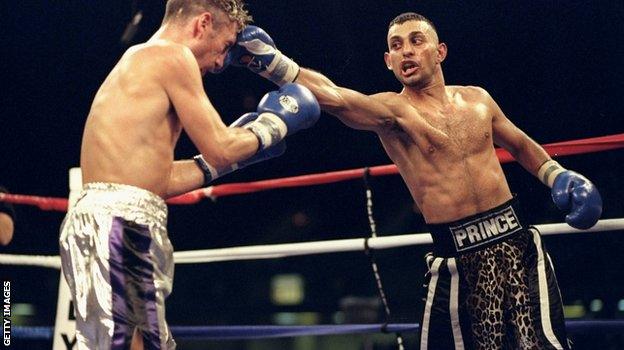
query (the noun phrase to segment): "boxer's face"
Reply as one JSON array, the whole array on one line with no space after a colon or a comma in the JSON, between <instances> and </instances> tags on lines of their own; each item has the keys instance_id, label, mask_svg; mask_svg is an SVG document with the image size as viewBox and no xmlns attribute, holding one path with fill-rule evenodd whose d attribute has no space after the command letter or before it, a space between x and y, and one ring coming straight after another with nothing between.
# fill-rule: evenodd
<instances>
[{"instance_id":1,"label":"boxer's face","mask_svg":"<svg viewBox=\"0 0 624 350\"><path fill-rule=\"evenodd\" d=\"M211 62L213 67L209 67L209 71L213 72L213 71L221 69L223 67L225 58L231 47L235 45L237 36L238 28L238 24L235 22L231 22L226 25L221 26L220 30L217 31L217 34L213 42L212 41L214 51L212 51Z\"/></svg>"},{"instance_id":2,"label":"boxer's face","mask_svg":"<svg viewBox=\"0 0 624 350\"><path fill-rule=\"evenodd\" d=\"M202 74L209 72L213 72L223 67L225 58L230 48L235 44L238 30L239 28L237 23L228 19L222 20L213 18L212 22L209 27L203 29L204 31L199 39L202 49L197 51L201 52L197 58Z\"/></svg>"},{"instance_id":3,"label":"boxer's face","mask_svg":"<svg viewBox=\"0 0 624 350\"><path fill-rule=\"evenodd\" d=\"M410 20L400 24L393 25L389 30L387 38L388 50L384 56L387 67L392 70L395 76L403 85L417 87L427 85L431 80L436 70L446 55L446 48L445 44L439 44L437 35L432 27L425 21Z\"/></svg>"}]
</instances>

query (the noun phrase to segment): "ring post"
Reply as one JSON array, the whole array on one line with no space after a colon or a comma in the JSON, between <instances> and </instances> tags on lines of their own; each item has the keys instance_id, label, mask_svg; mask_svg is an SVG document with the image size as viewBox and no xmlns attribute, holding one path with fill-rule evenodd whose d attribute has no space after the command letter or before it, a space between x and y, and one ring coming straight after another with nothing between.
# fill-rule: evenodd
<instances>
[{"instance_id":1,"label":"ring post","mask_svg":"<svg viewBox=\"0 0 624 350\"><path fill-rule=\"evenodd\" d=\"M75 328L75 321L69 288L61 269L59 284L59 288L57 304L57 308L54 331L53 346L53 350L64 350L73 349L76 343ZM69 172L69 185L70 189L69 196L69 204L68 209L72 207L80 193L82 186L82 176L80 168L71 168Z\"/></svg>"}]
</instances>

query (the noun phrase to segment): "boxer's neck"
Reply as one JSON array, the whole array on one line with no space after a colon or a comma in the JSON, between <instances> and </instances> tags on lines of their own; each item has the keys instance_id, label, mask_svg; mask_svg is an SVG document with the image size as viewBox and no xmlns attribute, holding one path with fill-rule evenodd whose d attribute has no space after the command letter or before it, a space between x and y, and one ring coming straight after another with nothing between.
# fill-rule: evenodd
<instances>
[{"instance_id":1,"label":"boxer's neck","mask_svg":"<svg viewBox=\"0 0 624 350\"><path fill-rule=\"evenodd\" d=\"M188 29L182 26L174 24L163 24L157 31L149 40L165 40L170 41L184 45L189 46L190 42L192 39L192 34L189 34Z\"/></svg>"}]
</instances>

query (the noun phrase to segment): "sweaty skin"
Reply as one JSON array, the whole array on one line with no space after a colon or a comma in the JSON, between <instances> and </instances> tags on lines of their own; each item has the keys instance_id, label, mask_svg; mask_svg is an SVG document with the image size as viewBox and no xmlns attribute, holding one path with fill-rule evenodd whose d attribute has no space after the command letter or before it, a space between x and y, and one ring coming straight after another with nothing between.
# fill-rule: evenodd
<instances>
[{"instance_id":1,"label":"sweaty skin","mask_svg":"<svg viewBox=\"0 0 624 350\"><path fill-rule=\"evenodd\" d=\"M206 161L218 168L223 168L253 155L259 147L257 137L247 129L226 127L207 97L202 84L202 74L222 68L226 54L235 41L238 28L237 22L225 20L225 14L215 14L204 12L183 23L166 22L148 42L128 49L100 87L93 101L84 130L81 151L81 166L84 183L101 182L124 184L146 189L165 199L200 187L204 182L204 174L192 160L174 161L174 148L182 130L185 130ZM135 328L131 349L143 349L143 338ZM222 17L219 25L215 24L218 16Z\"/></svg>"},{"instance_id":2,"label":"sweaty skin","mask_svg":"<svg viewBox=\"0 0 624 350\"><path fill-rule=\"evenodd\" d=\"M122 57L101 86L95 97L85 126L81 151L81 165L84 183L95 182L105 182L131 185L145 189L165 198L195 189L203 185L203 174L193 161L174 161L174 148L183 128L207 161L217 167L223 167L249 157L258 149L258 140L250 131L239 128L227 128L209 101L203 88L201 74L221 68L228 49L235 42L238 25L234 22L224 24L216 30L212 23L213 17L208 12L183 27L179 25L164 25L148 42L130 48Z\"/></svg>"},{"instance_id":3,"label":"sweaty skin","mask_svg":"<svg viewBox=\"0 0 624 350\"><path fill-rule=\"evenodd\" d=\"M441 63L446 56L446 45L438 42L437 34L427 22L411 20L391 27L388 34L389 51L384 56L387 66L404 86L400 93L388 92L368 96L336 85L323 75L308 69L302 69L296 82L308 87L316 96L323 109L337 117L351 128L376 131L389 157L396 165L426 221L431 224L449 222L490 209L513 198L495 151L494 143L509 151L523 167L536 176L540 165L550 158L546 152L507 118L486 90L478 87L464 86L445 86Z\"/></svg>"}]
</instances>

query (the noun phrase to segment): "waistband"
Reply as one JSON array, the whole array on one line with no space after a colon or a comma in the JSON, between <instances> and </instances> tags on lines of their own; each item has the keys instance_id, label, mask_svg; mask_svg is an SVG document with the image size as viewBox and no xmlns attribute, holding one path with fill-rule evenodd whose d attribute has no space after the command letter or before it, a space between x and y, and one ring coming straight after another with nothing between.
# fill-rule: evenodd
<instances>
[{"instance_id":1,"label":"waistband","mask_svg":"<svg viewBox=\"0 0 624 350\"><path fill-rule=\"evenodd\" d=\"M149 217L159 222L166 222L167 212L167 205L163 199L150 191L133 186L124 184L95 182L84 184L82 190L74 208L77 210L103 210L122 217L127 217L124 214L132 213L141 214L142 216Z\"/></svg>"},{"instance_id":2,"label":"waistband","mask_svg":"<svg viewBox=\"0 0 624 350\"><path fill-rule=\"evenodd\" d=\"M432 235L434 244L434 254L437 256L446 257L455 256L474 251L479 250L509 238L514 234L522 231L527 227L524 222L517 198L515 197L510 200L492 209L451 222L439 224L429 224L428 227Z\"/></svg>"}]
</instances>

